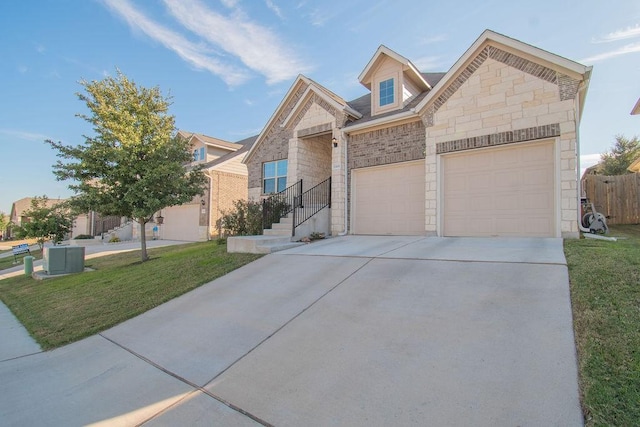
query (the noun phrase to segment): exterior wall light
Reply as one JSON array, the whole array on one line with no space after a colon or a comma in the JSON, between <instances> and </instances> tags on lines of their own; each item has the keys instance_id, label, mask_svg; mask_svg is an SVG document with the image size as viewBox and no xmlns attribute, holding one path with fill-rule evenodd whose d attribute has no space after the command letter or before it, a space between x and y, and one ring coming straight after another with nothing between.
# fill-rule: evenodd
<instances>
[{"instance_id":1,"label":"exterior wall light","mask_svg":"<svg viewBox=\"0 0 640 427\"><path fill-rule=\"evenodd\" d=\"M338 146L338 142L336 138L334 138L336 137L332 138L332 143L334 148L336 148Z\"/></svg>"}]
</instances>

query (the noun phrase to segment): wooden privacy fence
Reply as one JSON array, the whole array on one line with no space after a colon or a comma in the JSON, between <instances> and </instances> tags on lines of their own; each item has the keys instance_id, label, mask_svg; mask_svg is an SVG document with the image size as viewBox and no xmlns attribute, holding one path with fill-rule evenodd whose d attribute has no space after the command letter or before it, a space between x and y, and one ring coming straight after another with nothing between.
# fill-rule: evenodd
<instances>
[{"instance_id":1,"label":"wooden privacy fence","mask_svg":"<svg viewBox=\"0 0 640 427\"><path fill-rule=\"evenodd\" d=\"M584 189L586 196L595 206L596 210L604 215L607 219L607 224L636 224L640 223L640 173L615 176L587 175L583 182Z\"/></svg>"}]
</instances>

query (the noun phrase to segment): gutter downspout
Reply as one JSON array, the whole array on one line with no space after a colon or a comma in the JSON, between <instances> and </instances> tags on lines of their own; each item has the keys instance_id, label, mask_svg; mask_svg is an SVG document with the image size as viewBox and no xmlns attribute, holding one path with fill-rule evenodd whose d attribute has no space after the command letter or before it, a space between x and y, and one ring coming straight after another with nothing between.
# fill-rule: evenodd
<instances>
[{"instance_id":1,"label":"gutter downspout","mask_svg":"<svg viewBox=\"0 0 640 427\"><path fill-rule=\"evenodd\" d=\"M578 99L576 99L576 147L577 179L577 201L578 205L577 214L577 222L579 230L584 233L590 233L590 230L582 225L581 211L580 207L582 204L582 196L581 180L580 153L580 148L579 141L580 143L579 124L581 119L580 102L580 97L584 90L585 86L583 81L579 90L578 91Z\"/></svg>"}]
</instances>

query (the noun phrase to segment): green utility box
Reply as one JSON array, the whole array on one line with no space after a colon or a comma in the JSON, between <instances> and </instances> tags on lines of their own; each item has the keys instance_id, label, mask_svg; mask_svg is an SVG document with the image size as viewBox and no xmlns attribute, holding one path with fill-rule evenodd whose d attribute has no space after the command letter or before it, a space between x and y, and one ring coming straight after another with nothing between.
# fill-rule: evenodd
<instances>
[{"instance_id":1,"label":"green utility box","mask_svg":"<svg viewBox=\"0 0 640 427\"><path fill-rule=\"evenodd\" d=\"M33 272L33 263L34 257L30 255L28 255L23 258L25 276L31 276Z\"/></svg>"},{"instance_id":2,"label":"green utility box","mask_svg":"<svg viewBox=\"0 0 640 427\"><path fill-rule=\"evenodd\" d=\"M84 256L85 248L80 246L55 246L45 248L43 259L43 270L50 275L82 272L84 269Z\"/></svg>"}]
</instances>

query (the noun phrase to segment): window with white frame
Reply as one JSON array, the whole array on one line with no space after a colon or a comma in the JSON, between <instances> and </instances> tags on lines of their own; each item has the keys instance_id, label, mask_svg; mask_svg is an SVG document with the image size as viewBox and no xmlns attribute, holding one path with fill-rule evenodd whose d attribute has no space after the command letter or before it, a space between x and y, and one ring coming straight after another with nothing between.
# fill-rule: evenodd
<instances>
[{"instance_id":1,"label":"window with white frame","mask_svg":"<svg viewBox=\"0 0 640 427\"><path fill-rule=\"evenodd\" d=\"M394 103L394 79L392 78L379 82L379 100L380 100L379 104L381 107L387 105Z\"/></svg>"},{"instance_id":2,"label":"window with white frame","mask_svg":"<svg viewBox=\"0 0 640 427\"><path fill-rule=\"evenodd\" d=\"M280 161L267 162L263 164L263 194L267 194L279 192L285 189L286 187L287 167L288 163L287 159L279 160Z\"/></svg>"},{"instance_id":3,"label":"window with white frame","mask_svg":"<svg viewBox=\"0 0 640 427\"><path fill-rule=\"evenodd\" d=\"M200 160L206 160L205 152L205 148L203 147L201 147L199 151L200 151L200 155L199 156Z\"/></svg>"}]
</instances>

